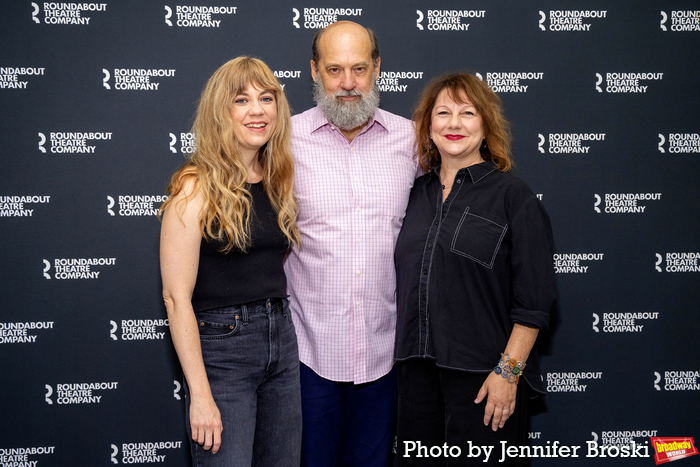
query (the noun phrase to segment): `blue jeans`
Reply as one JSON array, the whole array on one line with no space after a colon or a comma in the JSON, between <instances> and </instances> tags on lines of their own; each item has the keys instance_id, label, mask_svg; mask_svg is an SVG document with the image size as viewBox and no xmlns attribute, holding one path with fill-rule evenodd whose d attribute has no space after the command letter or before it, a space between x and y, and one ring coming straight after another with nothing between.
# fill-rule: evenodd
<instances>
[{"instance_id":1,"label":"blue jeans","mask_svg":"<svg viewBox=\"0 0 700 467\"><path fill-rule=\"evenodd\" d=\"M223 427L221 448L217 454L213 454L192 440L189 422L189 388L185 384L186 396L187 424L194 466L241 467L299 466L301 435L301 405L298 348L290 311L286 299L269 299L242 305L196 313L203 358L212 394L221 414Z\"/></svg>"}]
</instances>

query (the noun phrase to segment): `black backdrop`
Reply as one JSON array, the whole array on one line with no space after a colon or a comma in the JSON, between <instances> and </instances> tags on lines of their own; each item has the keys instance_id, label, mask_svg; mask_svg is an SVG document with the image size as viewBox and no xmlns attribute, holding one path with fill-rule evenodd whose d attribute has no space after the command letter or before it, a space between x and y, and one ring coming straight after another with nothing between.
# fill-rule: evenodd
<instances>
[{"instance_id":1,"label":"black backdrop","mask_svg":"<svg viewBox=\"0 0 700 467\"><path fill-rule=\"evenodd\" d=\"M548 395L534 404L530 432L532 444L581 446L578 459L536 458L531 465L651 465L652 459L585 458L587 441L617 445L649 442L649 436L698 436L700 303L699 256L700 90L698 3L693 1L586 2L540 1L368 1L172 2L124 0L95 3L3 1L0 7L0 259L0 465L18 461L40 466L154 463L180 467L188 464L181 371L170 339L160 289L158 258L159 223L155 215L170 174L183 162L196 101L207 78L224 62L243 53L262 58L279 74L295 113L311 107L310 42L318 27L342 18L356 21L377 31L382 59L382 108L409 118L418 93L430 78L445 71L471 69L497 89L513 126L516 172L540 195L553 221L560 297L551 332L539 340Z\"/></svg>"}]
</instances>

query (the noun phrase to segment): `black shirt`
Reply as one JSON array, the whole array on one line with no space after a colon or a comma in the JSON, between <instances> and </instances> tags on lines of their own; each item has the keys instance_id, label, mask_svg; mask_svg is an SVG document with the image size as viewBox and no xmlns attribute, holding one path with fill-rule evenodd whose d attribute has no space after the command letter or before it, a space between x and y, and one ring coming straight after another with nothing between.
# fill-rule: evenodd
<instances>
[{"instance_id":1,"label":"black shirt","mask_svg":"<svg viewBox=\"0 0 700 467\"><path fill-rule=\"evenodd\" d=\"M398 318L395 357L397 361L413 358L432 358L441 367L476 372L490 372L504 351L514 323L541 329L547 329L550 310L556 295L551 224L544 208L525 182L511 174L498 171L491 161L458 170L448 198L443 203L439 166L416 180L411 193L404 223L399 235L395 252ZM544 392L537 353L533 348L523 375L533 389Z\"/></svg>"},{"instance_id":2,"label":"black shirt","mask_svg":"<svg viewBox=\"0 0 700 467\"><path fill-rule=\"evenodd\" d=\"M199 266L196 284L193 293L193 307L195 312L204 311L227 306L244 304L268 298L286 298L286 278L283 267L284 258L289 246L287 239L277 223L277 213L273 207L264 189L263 182L247 186L252 196L251 229L250 234L251 244L246 254L235 248L226 255L219 252L225 243L208 239L201 240Z\"/></svg>"}]
</instances>

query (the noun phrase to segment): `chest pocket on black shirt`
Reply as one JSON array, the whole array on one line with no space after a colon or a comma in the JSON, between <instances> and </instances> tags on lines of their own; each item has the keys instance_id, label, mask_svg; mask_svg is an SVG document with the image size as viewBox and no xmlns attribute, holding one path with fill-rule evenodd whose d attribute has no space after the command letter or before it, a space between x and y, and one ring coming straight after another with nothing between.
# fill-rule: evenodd
<instances>
[{"instance_id":1,"label":"chest pocket on black shirt","mask_svg":"<svg viewBox=\"0 0 700 467\"><path fill-rule=\"evenodd\" d=\"M452 241L451 250L452 252L469 258L490 269L492 268L496 255L507 230L507 223L504 227L495 222L471 212L468 206L464 212L457 227Z\"/></svg>"}]
</instances>

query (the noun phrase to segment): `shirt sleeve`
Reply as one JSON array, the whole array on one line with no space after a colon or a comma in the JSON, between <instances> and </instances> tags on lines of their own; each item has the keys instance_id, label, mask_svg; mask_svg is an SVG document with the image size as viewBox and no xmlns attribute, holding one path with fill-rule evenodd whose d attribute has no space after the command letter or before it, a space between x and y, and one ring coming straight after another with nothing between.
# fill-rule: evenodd
<instances>
[{"instance_id":1,"label":"shirt sleeve","mask_svg":"<svg viewBox=\"0 0 700 467\"><path fill-rule=\"evenodd\" d=\"M513 218L510 225L512 249L511 257L513 296L513 307L510 312L511 322L544 330L548 328L551 310L556 296L556 282L553 265L553 237L550 219L541 202L531 193Z\"/></svg>"}]
</instances>

